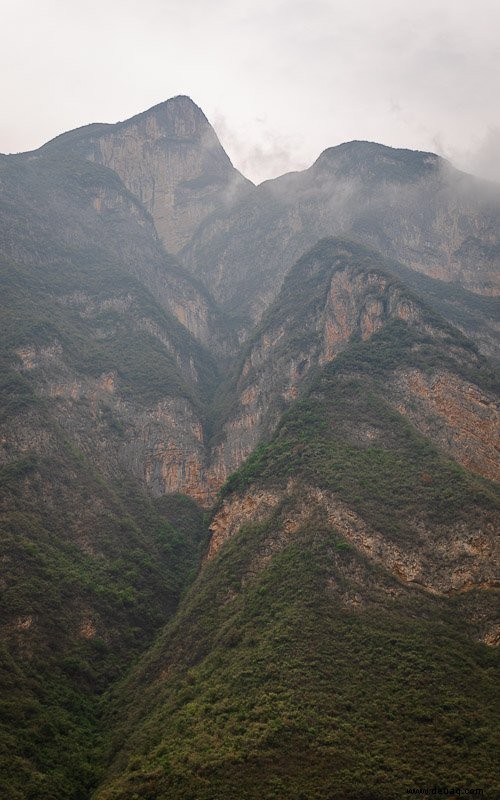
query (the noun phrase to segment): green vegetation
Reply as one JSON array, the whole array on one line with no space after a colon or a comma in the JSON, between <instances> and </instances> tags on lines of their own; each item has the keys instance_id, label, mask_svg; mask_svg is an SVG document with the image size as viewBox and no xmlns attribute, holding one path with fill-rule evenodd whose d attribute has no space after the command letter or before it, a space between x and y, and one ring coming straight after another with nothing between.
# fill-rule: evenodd
<instances>
[{"instance_id":1,"label":"green vegetation","mask_svg":"<svg viewBox=\"0 0 500 800\"><path fill-rule=\"evenodd\" d=\"M251 352L267 338L274 342L272 350L273 362L285 364L296 360L301 352L314 362L323 347L323 332L317 321L324 312L333 274L348 268L354 277L378 276L385 287L381 300L385 303L391 290L397 290L403 298L418 307L422 319L418 326L411 326L398 318L388 319L382 329L375 333L369 342L351 341L348 348L335 360L333 369L346 371L353 370L381 378L393 369L414 367L429 372L438 368L450 370L490 392L497 392L500 388L499 379L490 362L479 353L475 345L434 310L444 302L445 294L459 317L461 310L468 309L461 321L465 325L472 325L475 311L493 316L496 299L475 297L470 303L468 293L454 286L443 285L392 261L358 243L343 238L328 238L320 241L295 264L287 275L278 297L265 313L242 350L232 371L216 394L211 427L215 443L224 423L238 407L239 396L245 386L252 386L256 378L256 368L249 367ZM279 386L269 402L267 412L272 406L278 417L280 410ZM302 388L316 381L318 370L309 366ZM422 294L430 305L422 304Z\"/></svg>"},{"instance_id":2,"label":"green vegetation","mask_svg":"<svg viewBox=\"0 0 500 800\"><path fill-rule=\"evenodd\" d=\"M221 499L230 491L243 489L255 481L262 486L277 484L283 486L292 475L311 483L334 491L373 524L386 532L403 532L407 521L423 514L436 523L459 518L462 513L473 520L476 494L487 504L498 498L496 487L471 476L442 454L389 405L385 398L386 381L395 370L415 368L431 375L437 369L446 369L491 393L500 390L498 377L488 360L479 354L475 345L413 294L395 277L399 267L405 276L410 272L359 244L338 238L322 240L295 264L287 276L279 296L254 333L225 392L220 394L221 415L231 416L236 391L256 379L251 368L241 379L242 366L255 344L267 336L272 338L282 328L286 333L273 350L273 361L295 359L300 352L315 353L321 345L316 319L324 307L333 272L350 267L355 276L378 275L419 308L420 322L413 326L397 318L389 319L367 342L354 339L324 370L311 369L302 387L303 399L285 413L272 440L259 446L222 489ZM365 428L374 441L359 442L358 429Z\"/></svg>"},{"instance_id":3,"label":"green vegetation","mask_svg":"<svg viewBox=\"0 0 500 800\"><path fill-rule=\"evenodd\" d=\"M82 278L82 265L76 266L70 262L53 267L45 266L38 287L27 268L0 265L0 281L5 291L7 312L4 316L1 333L4 354L36 342L38 347L59 346L63 351L66 365L82 374L96 377L105 372L116 371L123 392L144 402L152 402L166 395L184 396L201 409L214 391L218 372L213 360L179 323L159 307L138 281L123 275L118 276L108 263L104 278L102 261L86 265L85 283L89 306L95 303L104 307L88 317L83 317L78 306L67 301L61 302L54 294L75 292ZM200 378L198 390L188 382L176 359L176 352L193 355ZM20 402L21 382L25 387L22 397L29 395L28 382L6 367L2 390L17 394ZM124 311L106 309L106 300L110 305L123 303ZM169 352L160 337L169 339L173 352ZM144 327L145 319L153 332ZM29 290L30 302L25 300Z\"/></svg>"},{"instance_id":4,"label":"green vegetation","mask_svg":"<svg viewBox=\"0 0 500 800\"><path fill-rule=\"evenodd\" d=\"M396 584L351 550L342 547L338 536L321 517L312 515L302 529L255 574L253 563L260 548L271 540L277 517L260 526L245 526L201 573L166 632L130 678L111 698L110 723L116 731L112 762L103 786L96 793L97 800L129 800L133 798L229 800L235 797L326 800L403 798L407 787L437 783L462 787L480 786L492 798L495 791L495 751L493 740L494 655L484 646L474 645L456 620L450 604L419 592L395 592L391 603L382 589L396 589ZM361 607L351 607L341 599L352 591Z\"/></svg>"},{"instance_id":5,"label":"green vegetation","mask_svg":"<svg viewBox=\"0 0 500 800\"><path fill-rule=\"evenodd\" d=\"M464 618L460 598L437 597L416 587L408 588L347 544L314 506L300 529L283 542L282 523L308 505L304 485L327 489L391 542L403 547L419 540L423 523L429 538L454 525L494 524L500 503L498 486L471 474L446 457L386 402L386 382L392 371L403 366L431 371L445 367L491 390L494 385L486 363L470 344L429 311L427 321L436 327L437 339L396 319L365 343L353 341L336 360L311 377L308 390L284 415L271 441L261 444L222 488L220 502L235 492L284 488L293 477L296 491L261 524L245 524L206 566L188 591L174 619L127 680L113 688L108 699L108 723L115 733L103 782L96 793L96 800L176 799L229 800L235 797L304 800L400 800L412 786L480 787L491 798L500 789L494 746L496 654L475 640ZM320 279L307 294L313 304L323 290Z\"/></svg>"},{"instance_id":6,"label":"green vegetation","mask_svg":"<svg viewBox=\"0 0 500 800\"><path fill-rule=\"evenodd\" d=\"M3 246L0 261L0 288L3 310L0 326L0 393L3 452L0 470L0 558L2 563L0 685L0 796L15 800L86 800L98 779L106 730L100 726L100 696L150 644L156 632L174 612L183 591L195 577L206 535L201 512L189 499L154 500L118 469L114 483L84 454L74 425L64 432L65 413L47 391L47 384L87 380L112 372L121 401L147 407L166 397L184 397L201 413L218 380L214 359L158 304L134 273L138 266L126 250L138 235L118 209L100 217L90 212L91 200L104 189L138 206L114 173L73 158L65 162L55 157L1 161ZM112 405L98 402L96 417L89 416L88 399L74 400L78 425L100 425L110 448L127 434L122 418ZM167 269L171 260L143 235L141 259L150 259L160 269ZM187 379L185 364L193 362L199 382ZM23 356L28 366L20 370Z\"/></svg>"},{"instance_id":7,"label":"green vegetation","mask_svg":"<svg viewBox=\"0 0 500 800\"><path fill-rule=\"evenodd\" d=\"M173 614L185 585L193 578L205 537L201 513L188 499L156 505L131 483L114 490L105 484L81 455L73 453L59 436L54 454L44 459L25 458L5 466L0 474L3 500L1 558L5 566L0 611L3 639L0 661L0 722L0 794L4 797L35 800L86 799L97 779L105 731L100 728L99 696L150 643L156 630Z\"/></svg>"},{"instance_id":8,"label":"green vegetation","mask_svg":"<svg viewBox=\"0 0 500 800\"><path fill-rule=\"evenodd\" d=\"M299 477L308 483L333 491L375 527L388 535L403 535L409 521L424 517L434 524L451 522L464 514L472 518L478 501L489 507L495 508L495 487L480 479L475 478L442 455L397 414L393 412L376 395L368 393L361 382L353 380L340 385L327 411L317 400L305 400L286 415L271 443L258 449L239 471L231 476L223 492L244 488L254 481L266 487L277 483L283 486L289 477ZM354 441L355 431L351 428L354 417L357 430L363 427L376 430L377 443L361 446Z\"/></svg>"},{"instance_id":9,"label":"green vegetation","mask_svg":"<svg viewBox=\"0 0 500 800\"><path fill-rule=\"evenodd\" d=\"M150 403L166 395L184 396L200 411L211 398L218 381L218 366L215 360L170 313L160 306L138 275L151 269L186 280L181 268L158 244L149 215L114 172L71 155L64 156L49 153L27 160L20 157L0 161L0 176L3 185L2 214L6 243L12 240L13 245L3 247L0 256L0 289L5 310L0 327L0 363L12 364L12 351L27 345L62 347L66 365L84 375L95 376L116 369L122 393ZM110 208L104 213L96 213L93 203L103 196L109 197ZM191 358L198 377L198 383L186 379L186 367ZM209 297L194 280L190 283Z\"/></svg>"}]
</instances>

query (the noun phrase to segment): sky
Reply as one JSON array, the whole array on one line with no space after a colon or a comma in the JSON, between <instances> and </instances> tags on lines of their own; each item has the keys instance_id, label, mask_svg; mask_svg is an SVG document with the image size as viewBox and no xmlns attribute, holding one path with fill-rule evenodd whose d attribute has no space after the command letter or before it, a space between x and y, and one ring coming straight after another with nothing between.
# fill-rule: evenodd
<instances>
[{"instance_id":1,"label":"sky","mask_svg":"<svg viewBox=\"0 0 500 800\"><path fill-rule=\"evenodd\" d=\"M203 109L236 167L255 182L309 166L325 148L354 139L371 140L394 146L438 152L463 169L500 181L500 0L207 0L0 0L0 89L3 108L0 121L0 152L7 153L34 149L61 132L92 122L115 122L127 118L173 96L186 93Z\"/></svg>"}]
</instances>

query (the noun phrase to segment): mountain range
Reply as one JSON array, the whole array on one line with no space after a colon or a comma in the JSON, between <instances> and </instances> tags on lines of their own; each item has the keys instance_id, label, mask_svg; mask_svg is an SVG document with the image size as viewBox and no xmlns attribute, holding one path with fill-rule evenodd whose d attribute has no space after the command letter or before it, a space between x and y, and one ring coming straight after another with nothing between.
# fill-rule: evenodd
<instances>
[{"instance_id":1,"label":"mountain range","mask_svg":"<svg viewBox=\"0 0 500 800\"><path fill-rule=\"evenodd\" d=\"M464 174L436 155L358 141L326 149L311 167L255 186L234 168L202 110L182 95L118 124L93 124L62 134L36 151L0 157L0 261L2 296L0 363L1 662L0 788L8 800L251 800L397 800L412 790L440 787L455 798L473 790L493 798L500 790L495 741L499 489L498 386L499 340L500 186Z\"/></svg>"}]
</instances>

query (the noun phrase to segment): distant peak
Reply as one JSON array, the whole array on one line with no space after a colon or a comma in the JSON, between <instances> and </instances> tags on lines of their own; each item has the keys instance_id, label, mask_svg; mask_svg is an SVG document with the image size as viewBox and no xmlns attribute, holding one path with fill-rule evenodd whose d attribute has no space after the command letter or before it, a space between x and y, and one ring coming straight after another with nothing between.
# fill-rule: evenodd
<instances>
[{"instance_id":1,"label":"distant peak","mask_svg":"<svg viewBox=\"0 0 500 800\"><path fill-rule=\"evenodd\" d=\"M412 180L435 171L445 161L434 153L396 148L373 142L356 140L338 145L324 150L312 167L316 171L332 171L338 174L378 178L400 181Z\"/></svg>"},{"instance_id":2,"label":"distant peak","mask_svg":"<svg viewBox=\"0 0 500 800\"><path fill-rule=\"evenodd\" d=\"M413 150L405 148L397 148L375 142L364 140L352 140L326 149L320 154L318 161L324 157L330 158L342 155L366 155L382 157L386 156L399 159L416 156L423 157L428 157L437 161L440 157L433 153L424 151Z\"/></svg>"},{"instance_id":3,"label":"distant peak","mask_svg":"<svg viewBox=\"0 0 500 800\"><path fill-rule=\"evenodd\" d=\"M153 106L148 109L129 118L118 124L127 125L152 116L165 120L172 120L175 118L189 118L201 124L209 124L207 119L201 108L187 95L177 95Z\"/></svg>"},{"instance_id":4,"label":"distant peak","mask_svg":"<svg viewBox=\"0 0 500 800\"><path fill-rule=\"evenodd\" d=\"M191 98L185 95L178 95L161 102L148 109L116 123L94 123L63 133L46 143L43 148L47 149L64 144L73 147L83 146L84 150L90 138L98 138L103 135L126 129L130 126L145 124L147 126L148 120L155 119L157 129L163 136L185 138L199 135L210 136L215 139L215 134L201 108L195 104Z\"/></svg>"},{"instance_id":5,"label":"distant peak","mask_svg":"<svg viewBox=\"0 0 500 800\"><path fill-rule=\"evenodd\" d=\"M167 108L170 109L175 109L180 111L187 110L198 112L204 116L203 112L199 106L187 95L177 95L163 101L134 116L140 116L144 114L148 114L157 112Z\"/></svg>"}]
</instances>

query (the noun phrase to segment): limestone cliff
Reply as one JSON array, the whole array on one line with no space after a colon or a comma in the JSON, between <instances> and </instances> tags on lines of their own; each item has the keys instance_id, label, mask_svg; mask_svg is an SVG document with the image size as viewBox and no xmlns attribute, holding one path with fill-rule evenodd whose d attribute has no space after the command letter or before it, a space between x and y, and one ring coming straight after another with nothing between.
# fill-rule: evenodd
<instances>
[{"instance_id":1,"label":"limestone cliff","mask_svg":"<svg viewBox=\"0 0 500 800\"><path fill-rule=\"evenodd\" d=\"M110 480L132 478L156 498L167 493L185 492L206 506L208 497L203 474L204 452L202 417L194 401L170 389L157 398L149 398L130 392L118 369L92 376L75 370L60 342L55 341L45 347L24 346L17 351L20 360L19 373L36 385L38 395L49 402L52 415L78 448ZM19 431L4 433L0 453L0 462L16 451ZM34 443L38 440L36 430L31 430L28 418L23 436ZM27 448L44 457L43 447ZM190 367L194 370L194 365L187 364L186 374Z\"/></svg>"},{"instance_id":2,"label":"limestone cliff","mask_svg":"<svg viewBox=\"0 0 500 800\"><path fill-rule=\"evenodd\" d=\"M300 484L291 479L285 487L273 491L252 487L241 494L235 493L225 499L210 524L211 538L207 559L213 559L224 544L246 525L269 524L269 534L265 542L260 541L243 581L248 580L264 569L274 556L289 545L297 531L320 514L324 514L329 524L349 546L381 567L397 582L389 592L393 597L409 588L421 589L434 595L446 597L489 590L498 586L496 567L499 555L495 516L485 510L478 510L473 527L458 523L429 526L424 514L412 520L410 538L400 541L388 538L385 532L373 528L334 492ZM490 645L500 644L500 629L495 614L477 619L475 604L465 605L471 623L476 621L478 637ZM362 594L353 593L352 574L349 580L351 591L344 589L343 602L358 609L363 603Z\"/></svg>"},{"instance_id":3,"label":"limestone cliff","mask_svg":"<svg viewBox=\"0 0 500 800\"><path fill-rule=\"evenodd\" d=\"M108 479L130 476L154 495L184 490L206 504L204 424L207 404L218 378L218 357L223 364L235 341L207 291L195 281L161 248L150 215L113 172L75 157L67 160L40 152L34 155L7 158L1 162L0 177L4 203L1 210L1 264L5 288L5 312L1 355L6 367L50 407L50 416ZM8 462L18 450L12 432L5 430L1 461ZM24 438L38 440L28 421ZM43 448L34 447L34 452L43 457Z\"/></svg>"},{"instance_id":4,"label":"limestone cliff","mask_svg":"<svg viewBox=\"0 0 500 800\"><path fill-rule=\"evenodd\" d=\"M247 346L233 388L233 404L226 420L222 420L222 430L212 456L220 472L229 476L258 444L272 433L286 408L302 394L315 370L333 361L353 340L367 342L392 321L401 321L437 347L454 348L458 363L480 365L481 361L458 340L453 346L445 330L429 318L427 311L411 293L390 275L381 271L383 264L374 253L342 240L325 240L299 261L286 278L282 291ZM402 369L387 378L387 390L391 386L394 406L459 462L473 471L495 480L499 478L498 413L495 395L448 370L437 370L427 375L421 368L409 372Z\"/></svg>"},{"instance_id":5,"label":"limestone cliff","mask_svg":"<svg viewBox=\"0 0 500 800\"><path fill-rule=\"evenodd\" d=\"M500 482L500 423L497 400L494 393L485 391L447 370L437 370L432 374L413 369L400 369L387 387L395 408L406 416L427 436L437 443L454 459L468 469L494 481Z\"/></svg>"},{"instance_id":6,"label":"limestone cliff","mask_svg":"<svg viewBox=\"0 0 500 800\"><path fill-rule=\"evenodd\" d=\"M196 228L215 211L224 211L252 188L252 184L235 169L202 111L188 97L180 96L166 101L130 119L115 125L93 125L65 134L44 146L51 151L69 149L116 172L129 190L152 216L160 238L169 252L176 253L189 242Z\"/></svg>"}]
</instances>

